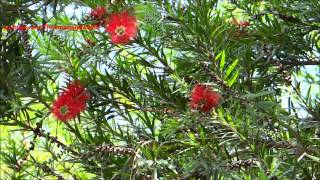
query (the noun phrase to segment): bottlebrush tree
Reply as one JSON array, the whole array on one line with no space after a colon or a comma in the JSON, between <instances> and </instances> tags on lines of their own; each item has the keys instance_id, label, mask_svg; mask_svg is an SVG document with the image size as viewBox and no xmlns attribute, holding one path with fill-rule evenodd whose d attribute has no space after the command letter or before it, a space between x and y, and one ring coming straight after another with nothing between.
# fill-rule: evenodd
<instances>
[{"instance_id":1,"label":"bottlebrush tree","mask_svg":"<svg viewBox=\"0 0 320 180\"><path fill-rule=\"evenodd\" d=\"M320 33L320 1L314 0L284 1L255 1L181 0L177 1L109 0L91 1L83 0L71 2L47 0L43 1L2 1L0 5L0 44L1 48L0 79L0 179L182 179L316 179L320 177L320 101L319 97ZM57 26L71 26L84 27L91 24L97 29L57 29ZM40 26L44 28L32 29L28 26Z\"/></svg>"}]
</instances>

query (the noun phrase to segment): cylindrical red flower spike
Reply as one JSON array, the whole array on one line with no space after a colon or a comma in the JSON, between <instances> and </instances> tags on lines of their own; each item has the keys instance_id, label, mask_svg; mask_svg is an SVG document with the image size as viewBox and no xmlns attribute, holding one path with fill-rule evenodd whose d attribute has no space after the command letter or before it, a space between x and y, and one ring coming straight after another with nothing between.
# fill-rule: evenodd
<instances>
[{"instance_id":1,"label":"cylindrical red flower spike","mask_svg":"<svg viewBox=\"0 0 320 180\"><path fill-rule=\"evenodd\" d=\"M108 32L109 33L111 37L111 41L115 44L125 44L127 43L135 37L137 33L137 20L135 16L131 15L128 11L123 11L125 12L115 13L111 14L107 20L105 21L106 27L106 32Z\"/></svg>"},{"instance_id":2,"label":"cylindrical red flower spike","mask_svg":"<svg viewBox=\"0 0 320 180\"><path fill-rule=\"evenodd\" d=\"M190 104L192 109L199 110L202 112L208 112L212 110L214 108L218 107L218 106L220 102L220 97L219 93L213 91L211 88L201 84L198 84L193 88L191 96L191 100Z\"/></svg>"},{"instance_id":3,"label":"cylindrical red flower spike","mask_svg":"<svg viewBox=\"0 0 320 180\"><path fill-rule=\"evenodd\" d=\"M94 10L93 8L90 14L90 16L94 18L94 19L101 20L106 13L106 8L101 6L97 6Z\"/></svg>"},{"instance_id":4,"label":"cylindrical red flower spike","mask_svg":"<svg viewBox=\"0 0 320 180\"><path fill-rule=\"evenodd\" d=\"M240 27L245 28L249 27L250 26L250 22L248 21L242 21L239 23Z\"/></svg>"},{"instance_id":5,"label":"cylindrical red flower spike","mask_svg":"<svg viewBox=\"0 0 320 180\"><path fill-rule=\"evenodd\" d=\"M78 81L76 81L69 84L68 84L67 88L63 90L63 91L54 102L51 111L55 116L58 120L65 122L75 118L76 116L80 114L80 112L84 111L86 107L86 103L90 98L90 96L85 87L81 85Z\"/></svg>"},{"instance_id":6,"label":"cylindrical red flower spike","mask_svg":"<svg viewBox=\"0 0 320 180\"><path fill-rule=\"evenodd\" d=\"M248 21L243 20L245 21L240 21L240 23L237 19L233 18L231 22L231 24L236 25L234 26L238 26L238 28L246 28L250 26L250 22Z\"/></svg>"}]
</instances>

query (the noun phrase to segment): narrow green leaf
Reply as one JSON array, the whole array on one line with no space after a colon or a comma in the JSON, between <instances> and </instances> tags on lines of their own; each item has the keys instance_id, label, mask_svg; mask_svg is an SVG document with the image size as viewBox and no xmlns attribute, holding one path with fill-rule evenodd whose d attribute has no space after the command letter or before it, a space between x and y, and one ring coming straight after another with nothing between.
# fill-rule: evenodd
<instances>
[{"instance_id":1,"label":"narrow green leaf","mask_svg":"<svg viewBox=\"0 0 320 180\"><path fill-rule=\"evenodd\" d=\"M310 103L311 97L311 87L313 86L310 85L307 92L306 98L306 102L309 103Z\"/></svg>"},{"instance_id":2,"label":"narrow green leaf","mask_svg":"<svg viewBox=\"0 0 320 180\"><path fill-rule=\"evenodd\" d=\"M220 70L222 71L224 67L225 63L225 59L226 55L225 56L225 51L224 50L222 51L218 54L217 55L214 60L214 61L218 61L220 58Z\"/></svg>"},{"instance_id":3,"label":"narrow green leaf","mask_svg":"<svg viewBox=\"0 0 320 180\"><path fill-rule=\"evenodd\" d=\"M225 51L222 51L222 56L220 60L220 70L222 71L224 67L225 63L225 59L226 55L225 56Z\"/></svg>"},{"instance_id":4,"label":"narrow green leaf","mask_svg":"<svg viewBox=\"0 0 320 180\"><path fill-rule=\"evenodd\" d=\"M239 74L239 71L237 71L237 72L233 74L233 76L229 79L227 84L228 84L229 87L231 87L237 79Z\"/></svg>"},{"instance_id":5,"label":"narrow green leaf","mask_svg":"<svg viewBox=\"0 0 320 180\"><path fill-rule=\"evenodd\" d=\"M228 68L226 72L225 78L227 79L232 72L235 68L239 60L237 58Z\"/></svg>"},{"instance_id":6,"label":"narrow green leaf","mask_svg":"<svg viewBox=\"0 0 320 180\"><path fill-rule=\"evenodd\" d=\"M214 60L215 61L219 60L219 58L223 55L221 54L225 51L222 51L218 54L217 54Z\"/></svg>"}]
</instances>

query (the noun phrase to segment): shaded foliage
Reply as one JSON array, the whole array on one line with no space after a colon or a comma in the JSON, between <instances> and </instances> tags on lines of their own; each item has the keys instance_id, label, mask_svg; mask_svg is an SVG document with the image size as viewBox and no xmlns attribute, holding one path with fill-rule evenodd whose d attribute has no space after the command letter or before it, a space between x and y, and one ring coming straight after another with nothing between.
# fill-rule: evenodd
<instances>
[{"instance_id":1,"label":"shaded foliage","mask_svg":"<svg viewBox=\"0 0 320 180\"><path fill-rule=\"evenodd\" d=\"M231 1L201 0L161 1L123 0L77 1L73 2L48 0L44 1L4 1L0 5L0 131L0 178L7 179L172 179L314 179L320 177L319 130L320 115L319 96L319 73L320 25L319 2L315 0L293 1ZM16 24L41 25L67 25L96 24L95 19L89 16L91 10L99 5L106 8L108 13L121 11L129 9L134 12L139 24L139 31L134 40L125 45L116 45L110 42L110 37L102 28L90 31L70 31L46 29L36 31L4 30L4 26ZM60 123L50 112L53 101L66 84L66 82L80 79L90 93L91 98L85 111L72 121ZM219 93L222 99L221 105L207 114L190 109L189 99L192 88L199 83L206 84ZM247 22L248 26L240 26L237 21Z\"/></svg>"}]
</instances>

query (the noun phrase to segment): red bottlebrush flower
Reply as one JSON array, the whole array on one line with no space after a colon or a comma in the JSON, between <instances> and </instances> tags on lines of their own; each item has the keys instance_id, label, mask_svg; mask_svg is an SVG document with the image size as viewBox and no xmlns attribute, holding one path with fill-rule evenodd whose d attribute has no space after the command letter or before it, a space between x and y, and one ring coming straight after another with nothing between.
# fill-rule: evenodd
<instances>
[{"instance_id":1,"label":"red bottlebrush flower","mask_svg":"<svg viewBox=\"0 0 320 180\"><path fill-rule=\"evenodd\" d=\"M250 22L248 21L241 21L239 24L239 26L243 28L248 28L246 27L250 26Z\"/></svg>"},{"instance_id":2,"label":"red bottlebrush flower","mask_svg":"<svg viewBox=\"0 0 320 180\"><path fill-rule=\"evenodd\" d=\"M246 27L250 26L250 22L248 21L240 21L240 23L237 19L233 18L231 22L231 24L235 25L236 27L237 25L239 29L240 27L243 28L248 28Z\"/></svg>"},{"instance_id":3,"label":"red bottlebrush flower","mask_svg":"<svg viewBox=\"0 0 320 180\"><path fill-rule=\"evenodd\" d=\"M116 44L125 44L127 43L135 37L137 32L137 21L135 16L131 15L130 15L128 11L123 11L125 12L115 13L111 14L107 20L105 21L106 25L106 32L108 32L111 36L111 41Z\"/></svg>"},{"instance_id":4,"label":"red bottlebrush flower","mask_svg":"<svg viewBox=\"0 0 320 180\"><path fill-rule=\"evenodd\" d=\"M93 8L90 14L90 16L94 18L94 19L101 20L106 13L106 8L101 6L97 6L94 10Z\"/></svg>"},{"instance_id":5,"label":"red bottlebrush flower","mask_svg":"<svg viewBox=\"0 0 320 180\"><path fill-rule=\"evenodd\" d=\"M86 102L89 100L90 96L88 92L86 91L85 87L81 85L78 81L76 81L69 84L66 89L63 90L63 91L54 102L51 111L55 116L58 119L64 122L68 121L75 118L76 116L80 114L80 112L84 111L86 107Z\"/></svg>"},{"instance_id":6,"label":"red bottlebrush flower","mask_svg":"<svg viewBox=\"0 0 320 180\"><path fill-rule=\"evenodd\" d=\"M194 109L199 110L202 112L208 112L219 105L220 101L220 95L216 92L215 92L210 88L204 85L200 84L197 84L192 91L191 98L191 108Z\"/></svg>"}]
</instances>

